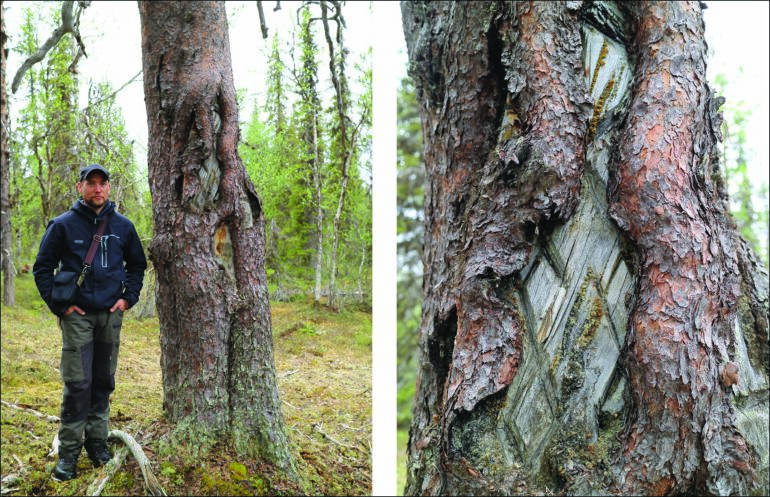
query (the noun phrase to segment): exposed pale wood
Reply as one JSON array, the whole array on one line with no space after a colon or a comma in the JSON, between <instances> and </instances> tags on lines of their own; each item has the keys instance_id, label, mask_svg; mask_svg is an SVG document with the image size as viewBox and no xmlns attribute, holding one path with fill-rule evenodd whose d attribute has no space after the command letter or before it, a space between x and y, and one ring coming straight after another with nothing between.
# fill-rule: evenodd
<instances>
[{"instance_id":1,"label":"exposed pale wood","mask_svg":"<svg viewBox=\"0 0 770 497\"><path fill-rule=\"evenodd\" d=\"M166 496L165 492L150 469L150 463L141 447L132 436L120 430L112 430L109 435L109 438L121 440L132 454L139 465L144 479L145 485L150 494L154 496Z\"/></svg>"},{"instance_id":2,"label":"exposed pale wood","mask_svg":"<svg viewBox=\"0 0 770 497\"><path fill-rule=\"evenodd\" d=\"M637 2L618 7L612 2L541 2L487 3L403 2L402 17L425 142L426 184L423 300L417 392L410 435L407 494L438 495L517 494L517 463L534 480L556 485L568 494L749 493L755 480L767 487L767 327L767 277L758 285L750 258L741 261L743 300L737 300L736 237L722 215L726 199L712 146L720 124L719 102L706 86L701 7L697 2ZM602 465L595 464L597 446L608 453ZM728 364L738 371L725 380ZM582 31L576 44L572 35L578 26ZM731 315L740 307L740 324ZM548 147L537 148L544 135Z\"/></svg>"},{"instance_id":3,"label":"exposed pale wood","mask_svg":"<svg viewBox=\"0 0 770 497\"><path fill-rule=\"evenodd\" d=\"M245 457L263 457L294 476L297 469L288 443L276 382L272 329L265 266L265 220L261 202L238 154L238 113L225 6L222 2L139 2L144 89L149 131L148 160L154 219L154 237L148 248L156 276L156 302L159 322L164 391L163 407L170 421L176 425L169 438L184 444L193 453L206 453L217 441L230 437L237 452Z\"/></svg>"},{"instance_id":4,"label":"exposed pale wood","mask_svg":"<svg viewBox=\"0 0 770 497\"><path fill-rule=\"evenodd\" d=\"M58 450L60 443L60 441L58 437L58 432L54 437L54 438L52 442L51 449L47 455L48 458L52 458L57 456L58 454Z\"/></svg>"}]
</instances>

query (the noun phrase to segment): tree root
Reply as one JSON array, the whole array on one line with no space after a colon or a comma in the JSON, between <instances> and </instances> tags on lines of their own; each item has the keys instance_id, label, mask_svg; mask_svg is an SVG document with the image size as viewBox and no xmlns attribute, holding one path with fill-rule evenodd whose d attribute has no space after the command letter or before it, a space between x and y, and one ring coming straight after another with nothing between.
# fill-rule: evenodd
<instances>
[{"instance_id":1,"label":"tree root","mask_svg":"<svg viewBox=\"0 0 770 497\"><path fill-rule=\"evenodd\" d=\"M150 469L150 463L141 447L132 436L120 430L112 430L109 435L108 438L121 440L126 446L126 449L130 451L139 464L144 480L146 488L152 496L166 496L165 492ZM102 485L108 481L110 474L105 479ZM117 455L113 458L113 462Z\"/></svg>"},{"instance_id":2,"label":"tree root","mask_svg":"<svg viewBox=\"0 0 770 497\"><path fill-rule=\"evenodd\" d=\"M52 447L47 456L50 458L55 456L58 454L58 450L60 443L58 436L58 432L54 438L53 442L52 443Z\"/></svg>"}]
</instances>

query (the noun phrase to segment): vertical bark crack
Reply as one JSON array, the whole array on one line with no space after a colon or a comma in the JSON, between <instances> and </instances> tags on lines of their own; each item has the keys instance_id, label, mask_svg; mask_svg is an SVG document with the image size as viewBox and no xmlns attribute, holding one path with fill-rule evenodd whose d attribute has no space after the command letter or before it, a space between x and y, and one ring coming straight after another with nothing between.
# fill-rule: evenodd
<instances>
[{"instance_id":1,"label":"vertical bark crack","mask_svg":"<svg viewBox=\"0 0 770 497\"><path fill-rule=\"evenodd\" d=\"M457 310L455 306L452 307L444 318L437 316L434 317L434 331L432 336L428 340L428 345L429 357L436 373L436 390L440 392L445 392L446 384L446 380L449 372L457 329Z\"/></svg>"}]
</instances>

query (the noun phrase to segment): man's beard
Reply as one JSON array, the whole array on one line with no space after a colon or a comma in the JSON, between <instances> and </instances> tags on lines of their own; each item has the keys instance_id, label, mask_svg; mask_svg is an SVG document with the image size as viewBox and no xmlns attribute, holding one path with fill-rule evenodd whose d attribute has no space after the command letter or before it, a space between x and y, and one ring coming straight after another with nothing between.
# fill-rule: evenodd
<instances>
[{"instance_id":1,"label":"man's beard","mask_svg":"<svg viewBox=\"0 0 770 497\"><path fill-rule=\"evenodd\" d=\"M84 199L84 202L91 208L96 211L106 206L107 200L104 198L101 199L101 203L99 204L95 203L93 199L94 198L87 200Z\"/></svg>"}]
</instances>

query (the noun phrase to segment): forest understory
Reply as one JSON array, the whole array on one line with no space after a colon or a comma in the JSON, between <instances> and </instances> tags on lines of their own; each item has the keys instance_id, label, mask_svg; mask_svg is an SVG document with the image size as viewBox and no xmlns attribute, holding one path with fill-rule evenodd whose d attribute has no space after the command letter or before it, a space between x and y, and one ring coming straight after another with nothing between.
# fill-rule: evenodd
<instances>
[{"instance_id":1,"label":"forest understory","mask_svg":"<svg viewBox=\"0 0 770 497\"><path fill-rule=\"evenodd\" d=\"M326 308L314 309L311 298L289 303L271 303L278 387L290 442L303 483L290 480L262 461L241 459L227 442L218 443L206 457L192 462L182 460L175 450L163 450L163 438L172 428L162 413L163 396L160 363L159 328L157 319L134 320L129 310L122 331L115 391L111 400L110 430L122 430L137 439L151 463L151 469L167 495L371 495L371 309L350 306L338 314ZM2 401L58 417L62 391L59 369L61 339L56 320L38 296L31 273L16 277L16 307L2 307ZM78 465L78 478L62 484L51 479L50 474L58 458L49 455L59 424L2 404L2 461L3 495L84 495L95 480L104 477L104 468L95 469L83 450ZM146 495L142 471L130 453L99 495ZM114 454L124 444L111 440L110 446ZM6 485L8 475L21 476L13 484Z\"/></svg>"}]
</instances>

